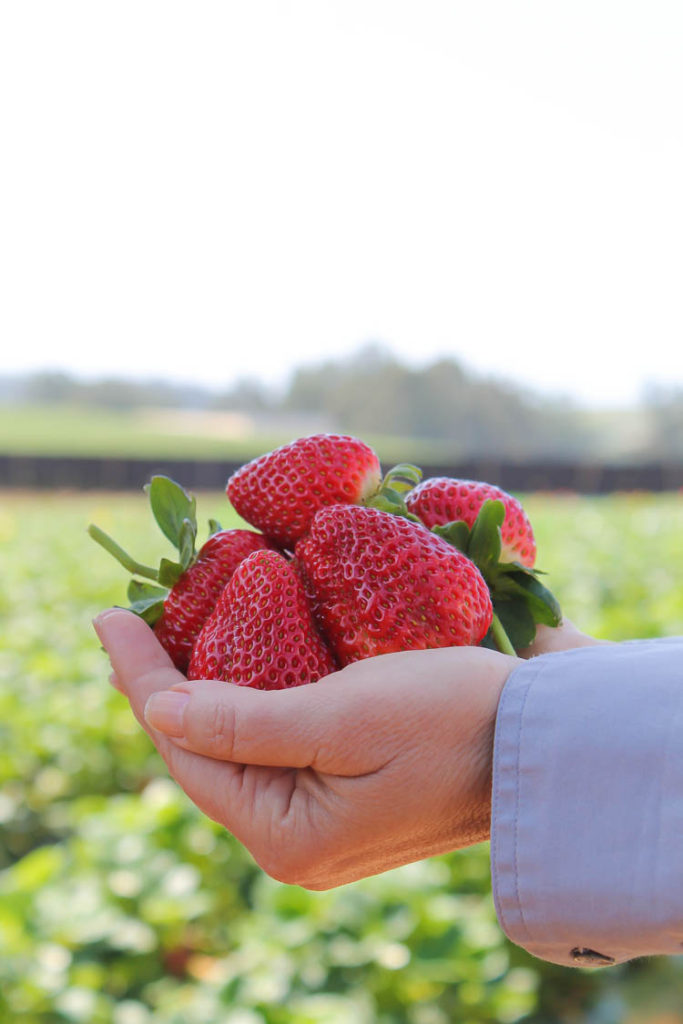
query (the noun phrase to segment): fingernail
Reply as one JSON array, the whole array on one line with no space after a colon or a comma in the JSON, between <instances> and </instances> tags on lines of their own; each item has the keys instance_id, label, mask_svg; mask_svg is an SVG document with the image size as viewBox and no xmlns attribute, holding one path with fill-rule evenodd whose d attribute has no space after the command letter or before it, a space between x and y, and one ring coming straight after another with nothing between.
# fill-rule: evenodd
<instances>
[{"instance_id":1,"label":"fingernail","mask_svg":"<svg viewBox=\"0 0 683 1024\"><path fill-rule=\"evenodd\" d=\"M184 735L183 721L184 709L190 698L187 693L175 691L160 691L149 696L144 711L145 720L152 728L174 737L180 737Z\"/></svg>"},{"instance_id":2,"label":"fingernail","mask_svg":"<svg viewBox=\"0 0 683 1024\"><path fill-rule=\"evenodd\" d=\"M92 621L93 627L99 638L101 639L101 627L109 616L119 610L115 608L109 608L99 613Z\"/></svg>"}]
</instances>

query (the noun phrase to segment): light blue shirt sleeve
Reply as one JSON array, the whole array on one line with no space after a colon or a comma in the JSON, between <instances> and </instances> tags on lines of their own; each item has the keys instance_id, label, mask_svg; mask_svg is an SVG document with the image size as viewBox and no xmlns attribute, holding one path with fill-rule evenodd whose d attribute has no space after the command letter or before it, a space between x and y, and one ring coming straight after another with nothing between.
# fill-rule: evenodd
<instances>
[{"instance_id":1,"label":"light blue shirt sleeve","mask_svg":"<svg viewBox=\"0 0 683 1024\"><path fill-rule=\"evenodd\" d=\"M499 922L509 938L535 956L565 966L604 966L644 955L683 953L683 637L596 646L535 657L514 670L503 689L496 721L492 800L491 855L493 894Z\"/></svg>"}]
</instances>

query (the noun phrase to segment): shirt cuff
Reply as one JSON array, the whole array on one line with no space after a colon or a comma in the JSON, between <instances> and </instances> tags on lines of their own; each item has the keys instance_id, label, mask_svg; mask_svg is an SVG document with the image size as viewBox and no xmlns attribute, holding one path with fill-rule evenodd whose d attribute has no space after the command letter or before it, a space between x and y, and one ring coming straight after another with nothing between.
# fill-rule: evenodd
<instances>
[{"instance_id":1,"label":"shirt cuff","mask_svg":"<svg viewBox=\"0 0 683 1024\"><path fill-rule=\"evenodd\" d=\"M604 966L644 955L683 953L683 637L589 647L535 657L511 672L498 707L494 749L491 838L491 861L494 901L499 921L507 937L537 957L566 966Z\"/></svg>"}]
</instances>

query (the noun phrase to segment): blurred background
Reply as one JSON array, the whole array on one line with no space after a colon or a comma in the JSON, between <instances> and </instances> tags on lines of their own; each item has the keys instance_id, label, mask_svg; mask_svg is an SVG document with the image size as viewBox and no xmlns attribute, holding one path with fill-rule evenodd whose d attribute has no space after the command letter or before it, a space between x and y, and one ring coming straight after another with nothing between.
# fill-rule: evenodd
<instances>
[{"instance_id":1,"label":"blurred background","mask_svg":"<svg viewBox=\"0 0 683 1024\"><path fill-rule=\"evenodd\" d=\"M152 472L166 471L199 493L199 514L237 523L222 491L232 467L295 436L321 431L351 432L374 444L385 463L409 459L431 471L480 477L521 493L537 534L540 561L567 614L589 632L612 639L683 633L683 327L682 11L678 4L496 2L277 0L191 4L156 0L102 4L33 0L0 5L0 276L0 1019L11 1024L182 1024L217 1021L233 1024L484 1024L676 1024L683 1021L683 960L646 959L604 972L563 970L533 959L504 940L493 911L486 846L426 861L327 894L310 893L269 880L230 836L197 813L176 787L117 692L89 624L102 606L124 602L125 575L84 533L94 520L145 561L167 553L139 489Z\"/></svg>"}]
</instances>

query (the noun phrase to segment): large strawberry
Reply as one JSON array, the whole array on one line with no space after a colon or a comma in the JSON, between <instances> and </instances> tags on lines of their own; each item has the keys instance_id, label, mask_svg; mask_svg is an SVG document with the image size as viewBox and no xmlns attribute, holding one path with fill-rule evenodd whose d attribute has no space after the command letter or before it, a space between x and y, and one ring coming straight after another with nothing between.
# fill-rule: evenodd
<instances>
[{"instance_id":1,"label":"large strawberry","mask_svg":"<svg viewBox=\"0 0 683 1024\"><path fill-rule=\"evenodd\" d=\"M302 583L293 564L275 551L257 551L247 557L239 566L223 591L212 614L197 639L188 670L189 679L219 679L260 689L281 689L314 682L337 669L334 658L317 631Z\"/></svg>"},{"instance_id":2,"label":"large strawberry","mask_svg":"<svg viewBox=\"0 0 683 1024\"><path fill-rule=\"evenodd\" d=\"M142 616L154 629L159 640L180 670L185 672L196 639L224 587L241 561L251 553L271 546L262 534L245 530L222 530L216 521L210 521L211 535L199 551L195 552L196 524L196 502L179 485L163 476L154 476L148 488L153 514L164 533L178 549L178 561L163 558L158 568L143 565L129 555L101 529L93 525L89 527L89 534L130 572L153 582L149 583L136 579L131 580L127 591L131 609Z\"/></svg>"},{"instance_id":3,"label":"large strawberry","mask_svg":"<svg viewBox=\"0 0 683 1024\"><path fill-rule=\"evenodd\" d=\"M371 447L356 438L340 435L320 434L298 439L252 461L239 469L229 480L226 488L228 497L238 514L284 548L292 549L297 541L306 533L315 514L322 507L341 503L353 504L365 501L378 491L381 481L380 461Z\"/></svg>"},{"instance_id":4,"label":"large strawberry","mask_svg":"<svg viewBox=\"0 0 683 1024\"><path fill-rule=\"evenodd\" d=\"M530 521L519 501L499 488L484 482L437 477L426 480L411 491L405 499L406 507L437 535L445 539L475 562L485 579L491 595L494 612L491 631L484 644L512 653L533 643L538 623L556 626L561 622L561 610L555 596L541 583L539 570L534 569L536 546Z\"/></svg>"},{"instance_id":5,"label":"large strawberry","mask_svg":"<svg viewBox=\"0 0 683 1024\"><path fill-rule=\"evenodd\" d=\"M463 521L468 527L472 527L483 504L488 500L500 500L503 504L505 514L501 529L501 561L518 562L529 568L534 566L536 555L536 545L531 524L520 502L514 497L498 487L484 482L443 477L435 477L423 481L408 494L405 501L410 512L419 517L427 527L441 526L454 521Z\"/></svg>"},{"instance_id":6,"label":"large strawberry","mask_svg":"<svg viewBox=\"0 0 683 1024\"><path fill-rule=\"evenodd\" d=\"M322 630L342 666L375 655L406 650L479 644L491 624L492 608L486 583L473 563L443 539L407 519L371 507L338 505L317 512L308 535L296 546L296 556L309 585L318 598L317 611Z\"/></svg>"}]
</instances>

